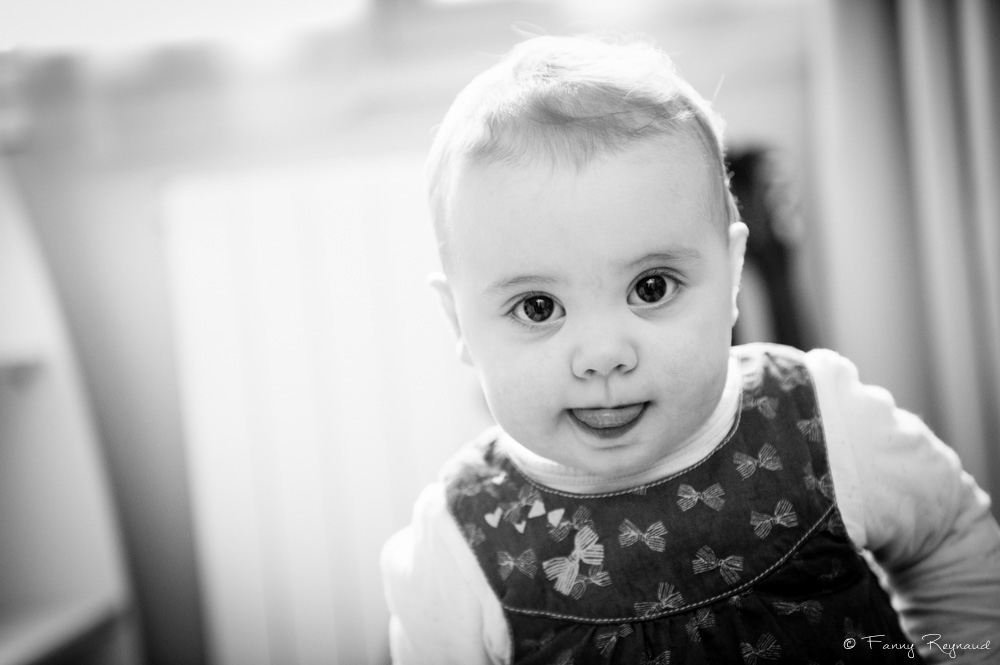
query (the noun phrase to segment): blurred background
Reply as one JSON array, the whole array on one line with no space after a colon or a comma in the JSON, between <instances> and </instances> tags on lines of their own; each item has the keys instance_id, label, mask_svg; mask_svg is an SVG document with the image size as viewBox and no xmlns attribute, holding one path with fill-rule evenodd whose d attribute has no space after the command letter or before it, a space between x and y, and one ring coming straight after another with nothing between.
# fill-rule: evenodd
<instances>
[{"instance_id":1,"label":"blurred background","mask_svg":"<svg viewBox=\"0 0 1000 665\"><path fill-rule=\"evenodd\" d=\"M378 567L380 545L408 522L411 504L448 455L490 422L473 374L456 360L453 342L424 279L437 265L420 168L435 127L459 88L528 32L642 31L672 54L681 72L727 118L733 183L752 233L737 338L833 348L856 362L863 381L888 387L900 405L921 415L957 450L982 487L1000 492L1000 4L986 0L289 0L86 0L0 0L0 664L281 665L388 663L387 620Z\"/></svg>"}]
</instances>

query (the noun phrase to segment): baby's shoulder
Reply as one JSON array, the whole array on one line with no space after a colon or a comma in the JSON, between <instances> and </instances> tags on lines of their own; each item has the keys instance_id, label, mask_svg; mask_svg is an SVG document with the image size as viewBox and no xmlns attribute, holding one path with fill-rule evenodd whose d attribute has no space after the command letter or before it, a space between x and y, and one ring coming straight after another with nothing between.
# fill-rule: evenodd
<instances>
[{"instance_id":1,"label":"baby's shoulder","mask_svg":"<svg viewBox=\"0 0 1000 665\"><path fill-rule=\"evenodd\" d=\"M464 444L442 465L439 475L439 482L446 486L454 483L458 479L479 471L494 464L495 445L499 439L501 432L500 427L495 425L487 428L471 440Z\"/></svg>"},{"instance_id":2,"label":"baby's shoulder","mask_svg":"<svg viewBox=\"0 0 1000 665\"><path fill-rule=\"evenodd\" d=\"M765 342L752 342L731 346L731 354L738 358L749 358L772 357L803 360L807 352L801 350L795 347L775 343Z\"/></svg>"},{"instance_id":3,"label":"baby's shoulder","mask_svg":"<svg viewBox=\"0 0 1000 665\"><path fill-rule=\"evenodd\" d=\"M835 351L825 348L817 348L806 351L790 346L773 343L757 342L732 346L731 355L739 361L744 368L759 368L763 366L791 371L801 368L815 381L826 383L848 382L857 381L857 370L852 362Z\"/></svg>"}]
</instances>

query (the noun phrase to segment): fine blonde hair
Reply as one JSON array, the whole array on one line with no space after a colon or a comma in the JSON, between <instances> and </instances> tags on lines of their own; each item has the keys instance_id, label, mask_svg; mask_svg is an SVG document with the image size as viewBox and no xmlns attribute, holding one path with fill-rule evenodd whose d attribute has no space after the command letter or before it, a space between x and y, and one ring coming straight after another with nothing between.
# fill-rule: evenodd
<instances>
[{"instance_id":1,"label":"fine blonde hair","mask_svg":"<svg viewBox=\"0 0 1000 665\"><path fill-rule=\"evenodd\" d=\"M642 40L615 41L595 36L538 36L519 43L497 63L471 81L456 98L435 135L426 166L432 217L442 258L447 258L448 202L458 170L468 165L505 164L514 168L547 160L550 165L583 168L599 155L621 151L637 143L668 135L688 134L697 140L714 172L725 221L724 229L740 219L729 186L723 139L723 121L706 100L677 74L674 64L667 54Z\"/></svg>"}]
</instances>

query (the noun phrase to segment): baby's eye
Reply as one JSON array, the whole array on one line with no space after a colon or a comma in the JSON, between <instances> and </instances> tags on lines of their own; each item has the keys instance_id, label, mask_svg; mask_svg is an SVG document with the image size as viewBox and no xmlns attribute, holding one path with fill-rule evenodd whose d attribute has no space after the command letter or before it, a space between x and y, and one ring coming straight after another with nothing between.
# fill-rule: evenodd
<instances>
[{"instance_id":1,"label":"baby's eye","mask_svg":"<svg viewBox=\"0 0 1000 665\"><path fill-rule=\"evenodd\" d=\"M651 274L640 278L633 287L629 295L629 304L654 304L673 297L679 287L679 282L668 275L660 274ZM637 297L639 302L634 301Z\"/></svg>"},{"instance_id":2,"label":"baby's eye","mask_svg":"<svg viewBox=\"0 0 1000 665\"><path fill-rule=\"evenodd\" d=\"M562 314L562 307L557 303L551 297L543 295L531 295L518 302L513 311L514 316L520 321L526 323L542 323L552 318L553 316Z\"/></svg>"}]
</instances>

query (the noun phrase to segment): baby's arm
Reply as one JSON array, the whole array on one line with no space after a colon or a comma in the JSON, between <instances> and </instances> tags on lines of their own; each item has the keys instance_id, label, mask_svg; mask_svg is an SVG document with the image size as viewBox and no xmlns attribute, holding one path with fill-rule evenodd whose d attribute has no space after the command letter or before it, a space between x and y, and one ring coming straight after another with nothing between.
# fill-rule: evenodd
<instances>
[{"instance_id":1,"label":"baby's arm","mask_svg":"<svg viewBox=\"0 0 1000 665\"><path fill-rule=\"evenodd\" d=\"M497 655L496 635L506 635L506 625L498 602L483 603L483 595L492 593L471 551L466 544L446 508L443 486L436 484L426 489L416 503L412 525L392 537L383 548L381 562L385 590L390 612L390 644L394 665L498 665L502 662Z\"/></svg>"},{"instance_id":2,"label":"baby's arm","mask_svg":"<svg viewBox=\"0 0 1000 665\"><path fill-rule=\"evenodd\" d=\"M989 511L990 499L963 470L956 454L941 442L917 416L897 408L888 392L859 383L856 367L835 353L819 351L806 355L816 383L827 433L835 488L848 531L858 544L870 550L888 576L905 628L929 662L977 663L995 661L1000 653L1000 530ZM988 642L991 650L957 650L955 660L940 647L949 644L984 645Z\"/></svg>"}]
</instances>

